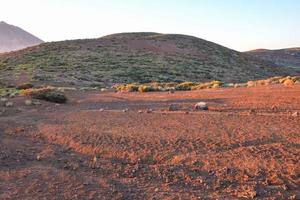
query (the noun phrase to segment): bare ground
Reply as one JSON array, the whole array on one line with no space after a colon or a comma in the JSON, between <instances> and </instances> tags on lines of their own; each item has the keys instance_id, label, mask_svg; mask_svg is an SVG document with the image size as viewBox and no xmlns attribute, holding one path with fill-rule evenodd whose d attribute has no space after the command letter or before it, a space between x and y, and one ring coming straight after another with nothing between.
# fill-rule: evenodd
<instances>
[{"instance_id":1,"label":"bare ground","mask_svg":"<svg viewBox=\"0 0 300 200\"><path fill-rule=\"evenodd\" d=\"M15 106L11 108L0 107L0 199L170 199L300 199L300 117L291 115L300 111L300 85L290 87L274 86L252 88L216 89L186 92L178 92L171 94L165 92L153 93L129 93L69 92L70 102L65 105L60 105L44 102L39 106L24 106L24 97L13 98ZM209 111L189 111L197 101L206 101L210 107ZM166 111L170 103L179 103L183 108L179 111ZM150 112L140 112L148 109L154 109ZM127 113L122 111L128 109Z\"/></svg>"}]
</instances>

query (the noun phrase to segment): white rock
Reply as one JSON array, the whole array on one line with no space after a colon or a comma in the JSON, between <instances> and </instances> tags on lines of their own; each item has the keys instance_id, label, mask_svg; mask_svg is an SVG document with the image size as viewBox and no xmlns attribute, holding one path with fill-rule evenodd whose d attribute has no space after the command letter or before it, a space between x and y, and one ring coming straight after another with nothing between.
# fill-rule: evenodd
<instances>
[{"instance_id":1,"label":"white rock","mask_svg":"<svg viewBox=\"0 0 300 200\"><path fill-rule=\"evenodd\" d=\"M9 100L6 98L0 98L0 101L3 102L7 102Z\"/></svg>"},{"instance_id":2,"label":"white rock","mask_svg":"<svg viewBox=\"0 0 300 200\"><path fill-rule=\"evenodd\" d=\"M25 104L26 106L30 106L34 104L33 103L32 100L27 99L29 100L25 100Z\"/></svg>"},{"instance_id":3,"label":"white rock","mask_svg":"<svg viewBox=\"0 0 300 200\"><path fill-rule=\"evenodd\" d=\"M14 105L13 102L6 102L5 105L7 107L12 107Z\"/></svg>"},{"instance_id":4,"label":"white rock","mask_svg":"<svg viewBox=\"0 0 300 200\"><path fill-rule=\"evenodd\" d=\"M206 103L204 102L197 102L199 103L195 104L194 108L197 110L208 110L208 107Z\"/></svg>"},{"instance_id":5,"label":"white rock","mask_svg":"<svg viewBox=\"0 0 300 200\"><path fill-rule=\"evenodd\" d=\"M295 112L291 115L294 117L295 117L299 116L299 113L297 112Z\"/></svg>"}]
</instances>

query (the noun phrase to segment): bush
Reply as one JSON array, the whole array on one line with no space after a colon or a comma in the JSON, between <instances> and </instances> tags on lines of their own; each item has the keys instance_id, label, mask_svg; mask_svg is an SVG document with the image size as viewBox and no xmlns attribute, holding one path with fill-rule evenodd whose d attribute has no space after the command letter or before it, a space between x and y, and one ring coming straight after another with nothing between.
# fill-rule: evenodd
<instances>
[{"instance_id":1,"label":"bush","mask_svg":"<svg viewBox=\"0 0 300 200\"><path fill-rule=\"evenodd\" d=\"M50 102L59 103L65 103L67 100L66 96L61 92L55 91L56 90L52 87L47 87L43 88L39 88L22 90L20 91L20 95L23 96L29 96L36 99L45 100Z\"/></svg>"},{"instance_id":2,"label":"bush","mask_svg":"<svg viewBox=\"0 0 300 200\"><path fill-rule=\"evenodd\" d=\"M41 92L32 94L32 98L43 100L56 103L65 103L67 102L67 98L66 97L63 93L54 91L49 91L51 92Z\"/></svg>"},{"instance_id":3,"label":"bush","mask_svg":"<svg viewBox=\"0 0 300 200\"><path fill-rule=\"evenodd\" d=\"M146 85L141 85L140 87L139 85L138 91L141 92L147 92L156 91L156 89L150 86Z\"/></svg>"},{"instance_id":4,"label":"bush","mask_svg":"<svg viewBox=\"0 0 300 200\"><path fill-rule=\"evenodd\" d=\"M16 88L19 90L24 90L29 89L34 87L34 85L30 83L25 83L18 85Z\"/></svg>"},{"instance_id":5,"label":"bush","mask_svg":"<svg viewBox=\"0 0 300 200\"><path fill-rule=\"evenodd\" d=\"M118 85L113 87L118 91L130 92L134 92L138 91L139 87L139 85L135 84L127 84L123 85Z\"/></svg>"},{"instance_id":6,"label":"bush","mask_svg":"<svg viewBox=\"0 0 300 200\"><path fill-rule=\"evenodd\" d=\"M190 82L185 82L181 83L175 86L176 91L177 90L181 90L185 91L187 90L191 90L192 88L193 87L198 85L198 83Z\"/></svg>"},{"instance_id":7,"label":"bush","mask_svg":"<svg viewBox=\"0 0 300 200\"><path fill-rule=\"evenodd\" d=\"M275 76L277 77L272 77L264 80L250 81L247 82L247 86L249 87L260 86L273 84L277 84L292 85L298 81L299 81L299 77L295 76L285 76L287 77L279 76Z\"/></svg>"},{"instance_id":8,"label":"bush","mask_svg":"<svg viewBox=\"0 0 300 200\"><path fill-rule=\"evenodd\" d=\"M18 93L19 95L20 90L18 90L14 88L0 88L0 97L13 97L17 95Z\"/></svg>"},{"instance_id":9,"label":"bush","mask_svg":"<svg viewBox=\"0 0 300 200\"><path fill-rule=\"evenodd\" d=\"M31 96L35 94L42 93L44 93L54 91L54 88L52 87L46 87L42 88L36 88L21 90L19 94L22 96Z\"/></svg>"},{"instance_id":10,"label":"bush","mask_svg":"<svg viewBox=\"0 0 300 200\"><path fill-rule=\"evenodd\" d=\"M192 90L209 89L210 88L220 88L223 84L222 82L218 81L210 81L212 82L202 83L201 83L197 85L192 87Z\"/></svg>"}]
</instances>

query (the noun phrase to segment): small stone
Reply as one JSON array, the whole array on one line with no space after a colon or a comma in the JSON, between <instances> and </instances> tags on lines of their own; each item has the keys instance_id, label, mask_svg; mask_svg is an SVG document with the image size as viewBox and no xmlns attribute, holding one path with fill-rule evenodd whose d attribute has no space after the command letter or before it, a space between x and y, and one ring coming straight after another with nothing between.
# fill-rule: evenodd
<instances>
[{"instance_id":1,"label":"small stone","mask_svg":"<svg viewBox=\"0 0 300 200\"><path fill-rule=\"evenodd\" d=\"M40 101L36 101L32 103L35 105L41 105L41 102Z\"/></svg>"},{"instance_id":2,"label":"small stone","mask_svg":"<svg viewBox=\"0 0 300 200\"><path fill-rule=\"evenodd\" d=\"M147 108L146 113L152 113L154 111L152 109L148 109Z\"/></svg>"},{"instance_id":3,"label":"small stone","mask_svg":"<svg viewBox=\"0 0 300 200\"><path fill-rule=\"evenodd\" d=\"M174 89L170 89L169 92L169 94L171 94L175 93L175 90Z\"/></svg>"},{"instance_id":4,"label":"small stone","mask_svg":"<svg viewBox=\"0 0 300 200\"><path fill-rule=\"evenodd\" d=\"M102 108L98 110L101 112L103 112L105 110Z\"/></svg>"},{"instance_id":5,"label":"small stone","mask_svg":"<svg viewBox=\"0 0 300 200\"><path fill-rule=\"evenodd\" d=\"M255 110L254 109L250 109L248 114L254 114L255 112Z\"/></svg>"},{"instance_id":6,"label":"small stone","mask_svg":"<svg viewBox=\"0 0 300 200\"><path fill-rule=\"evenodd\" d=\"M198 103L193 107L197 110L208 110L208 107L206 103L204 102L200 102Z\"/></svg>"},{"instance_id":7,"label":"small stone","mask_svg":"<svg viewBox=\"0 0 300 200\"><path fill-rule=\"evenodd\" d=\"M25 104L26 106L30 106L34 104L33 103L32 100L25 100Z\"/></svg>"},{"instance_id":8,"label":"small stone","mask_svg":"<svg viewBox=\"0 0 300 200\"><path fill-rule=\"evenodd\" d=\"M39 162L41 160L41 156L39 155L38 154L36 158Z\"/></svg>"},{"instance_id":9,"label":"small stone","mask_svg":"<svg viewBox=\"0 0 300 200\"><path fill-rule=\"evenodd\" d=\"M127 113L129 109L127 108L123 110L124 114L126 111Z\"/></svg>"},{"instance_id":10,"label":"small stone","mask_svg":"<svg viewBox=\"0 0 300 200\"><path fill-rule=\"evenodd\" d=\"M139 115L140 114L144 112L142 110L138 110Z\"/></svg>"},{"instance_id":11,"label":"small stone","mask_svg":"<svg viewBox=\"0 0 300 200\"><path fill-rule=\"evenodd\" d=\"M270 108L273 110L277 110L278 109L277 106L274 105Z\"/></svg>"},{"instance_id":12,"label":"small stone","mask_svg":"<svg viewBox=\"0 0 300 200\"><path fill-rule=\"evenodd\" d=\"M97 157L95 155L92 160L93 162L97 162Z\"/></svg>"},{"instance_id":13,"label":"small stone","mask_svg":"<svg viewBox=\"0 0 300 200\"><path fill-rule=\"evenodd\" d=\"M296 117L300 115L299 114L298 112L294 112L292 115L292 117Z\"/></svg>"},{"instance_id":14,"label":"small stone","mask_svg":"<svg viewBox=\"0 0 300 200\"><path fill-rule=\"evenodd\" d=\"M0 101L3 102L7 102L9 100L6 98L0 98Z\"/></svg>"},{"instance_id":15,"label":"small stone","mask_svg":"<svg viewBox=\"0 0 300 200\"><path fill-rule=\"evenodd\" d=\"M6 102L5 105L7 107L12 107L14 105L13 102Z\"/></svg>"}]
</instances>

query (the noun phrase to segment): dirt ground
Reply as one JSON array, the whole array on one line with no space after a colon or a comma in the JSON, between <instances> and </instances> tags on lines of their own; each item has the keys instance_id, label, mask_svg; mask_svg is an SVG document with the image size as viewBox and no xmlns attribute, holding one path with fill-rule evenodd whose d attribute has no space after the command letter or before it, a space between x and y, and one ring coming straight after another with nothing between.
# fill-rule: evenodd
<instances>
[{"instance_id":1,"label":"dirt ground","mask_svg":"<svg viewBox=\"0 0 300 200\"><path fill-rule=\"evenodd\" d=\"M24 97L13 98L14 106L9 108L0 105L0 199L36 200L47 199L252 199L300 199L300 85L293 86L269 86L253 88L214 89L197 91L168 93L169 92L145 93L81 92L68 92L69 102L63 105L44 102L40 105L32 106L24 106ZM193 105L200 101L208 102L209 111L192 111ZM168 106L173 103L179 104L183 108L178 111L168 111Z\"/></svg>"}]
</instances>

